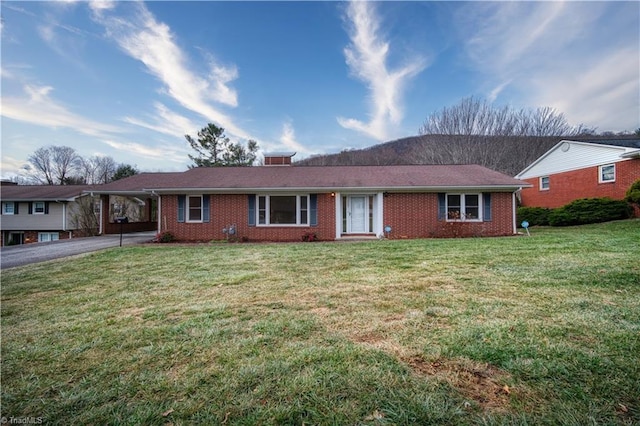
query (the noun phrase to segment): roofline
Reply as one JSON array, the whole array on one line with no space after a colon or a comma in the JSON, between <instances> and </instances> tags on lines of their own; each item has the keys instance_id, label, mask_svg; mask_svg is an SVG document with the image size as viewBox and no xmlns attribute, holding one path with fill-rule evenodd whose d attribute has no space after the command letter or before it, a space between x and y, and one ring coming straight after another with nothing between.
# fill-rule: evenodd
<instances>
[{"instance_id":1,"label":"roofline","mask_svg":"<svg viewBox=\"0 0 640 426\"><path fill-rule=\"evenodd\" d=\"M625 153L621 155L621 157L626 159L629 158L633 159L634 158L640 158L640 149L636 149L636 150Z\"/></svg>"},{"instance_id":2,"label":"roofline","mask_svg":"<svg viewBox=\"0 0 640 426\"><path fill-rule=\"evenodd\" d=\"M108 190L87 190L82 192L89 194L106 195L113 195L132 196L132 197L144 195L152 195L156 191L155 189L151 190L143 189L138 190L123 190L119 191L115 190L110 191Z\"/></svg>"},{"instance_id":3,"label":"roofline","mask_svg":"<svg viewBox=\"0 0 640 426\"><path fill-rule=\"evenodd\" d=\"M524 187L530 187L534 186L523 181L520 185L476 185L454 186L404 186L382 187L364 187L360 186L354 187L258 187L236 188L193 187L144 189L144 191L160 194L191 193L200 193L205 192L212 193L235 194L247 194L259 192L369 192L429 192L481 190L499 192L515 191Z\"/></svg>"},{"instance_id":4,"label":"roofline","mask_svg":"<svg viewBox=\"0 0 640 426\"><path fill-rule=\"evenodd\" d=\"M80 195L67 198L61 197L31 198L33 197L24 198L8 197L10 198L0 197L1 202L41 202L45 201L54 202L72 202L81 197L85 195L81 194Z\"/></svg>"},{"instance_id":5,"label":"roofline","mask_svg":"<svg viewBox=\"0 0 640 426\"><path fill-rule=\"evenodd\" d=\"M591 143L587 141L579 141L568 139L563 139L557 143L523 170L514 176L517 179L522 179L519 177L523 175L539 163L548 156L554 151L562 144L565 142L569 142L575 144L583 145L604 147L609 148L613 148L619 150L626 151L630 148L613 145L610 145L598 143ZM625 157L630 153L624 153L619 156L621 157ZM640 153L640 150L637 151ZM630 152L633 153L634 151Z\"/></svg>"}]
</instances>

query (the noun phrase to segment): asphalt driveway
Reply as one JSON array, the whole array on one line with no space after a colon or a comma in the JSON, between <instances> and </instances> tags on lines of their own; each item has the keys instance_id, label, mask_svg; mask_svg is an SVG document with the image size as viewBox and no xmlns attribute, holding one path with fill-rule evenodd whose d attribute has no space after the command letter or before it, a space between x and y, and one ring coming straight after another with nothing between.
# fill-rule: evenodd
<instances>
[{"instance_id":1,"label":"asphalt driveway","mask_svg":"<svg viewBox=\"0 0 640 426\"><path fill-rule=\"evenodd\" d=\"M116 235L104 235L96 237L79 238L42 243L27 244L15 246L2 247L0 250L0 268L4 269L66 257L100 250L113 247L118 247L120 244L120 234ZM155 236L154 232L123 234L122 241L122 246L150 242Z\"/></svg>"}]
</instances>

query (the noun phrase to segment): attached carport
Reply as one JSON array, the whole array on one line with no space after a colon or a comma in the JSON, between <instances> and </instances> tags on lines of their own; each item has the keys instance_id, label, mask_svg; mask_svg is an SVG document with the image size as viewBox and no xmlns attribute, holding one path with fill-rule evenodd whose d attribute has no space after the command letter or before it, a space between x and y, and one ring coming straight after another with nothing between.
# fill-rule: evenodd
<instances>
[{"instance_id":1,"label":"attached carport","mask_svg":"<svg viewBox=\"0 0 640 426\"><path fill-rule=\"evenodd\" d=\"M99 233L108 235L121 233L125 234L143 232L158 231L158 197L154 194L150 192L140 190L130 191L118 191L101 189L96 190L86 191L93 196L99 196L100 203L99 214Z\"/></svg>"}]
</instances>

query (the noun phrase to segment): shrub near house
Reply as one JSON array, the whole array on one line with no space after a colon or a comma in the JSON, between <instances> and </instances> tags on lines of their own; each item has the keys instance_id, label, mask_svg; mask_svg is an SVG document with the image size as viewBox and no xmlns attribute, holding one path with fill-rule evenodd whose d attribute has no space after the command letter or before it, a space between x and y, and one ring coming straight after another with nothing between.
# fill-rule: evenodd
<instances>
[{"instance_id":1,"label":"shrub near house","mask_svg":"<svg viewBox=\"0 0 640 426\"><path fill-rule=\"evenodd\" d=\"M552 209L537 207L520 207L517 212L518 222L527 221L532 226L543 226L547 225L556 226L566 226L605 222L633 217L633 208L625 201L615 200L608 198L587 198L574 201L562 207L556 209Z\"/></svg>"}]
</instances>

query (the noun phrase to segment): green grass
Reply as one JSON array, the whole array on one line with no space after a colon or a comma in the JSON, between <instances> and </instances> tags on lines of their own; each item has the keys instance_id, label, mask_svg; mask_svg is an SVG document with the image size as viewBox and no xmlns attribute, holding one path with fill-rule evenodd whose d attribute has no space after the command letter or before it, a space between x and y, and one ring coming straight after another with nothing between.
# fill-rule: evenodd
<instances>
[{"instance_id":1,"label":"green grass","mask_svg":"<svg viewBox=\"0 0 640 426\"><path fill-rule=\"evenodd\" d=\"M323 424L402 425L425 424L640 424L640 220L632 220L569 228L533 228L531 237L386 241L344 243L154 245L112 249L76 258L5 270L2 274L1 332L2 416L9 418L40 417L48 424Z\"/></svg>"}]
</instances>

